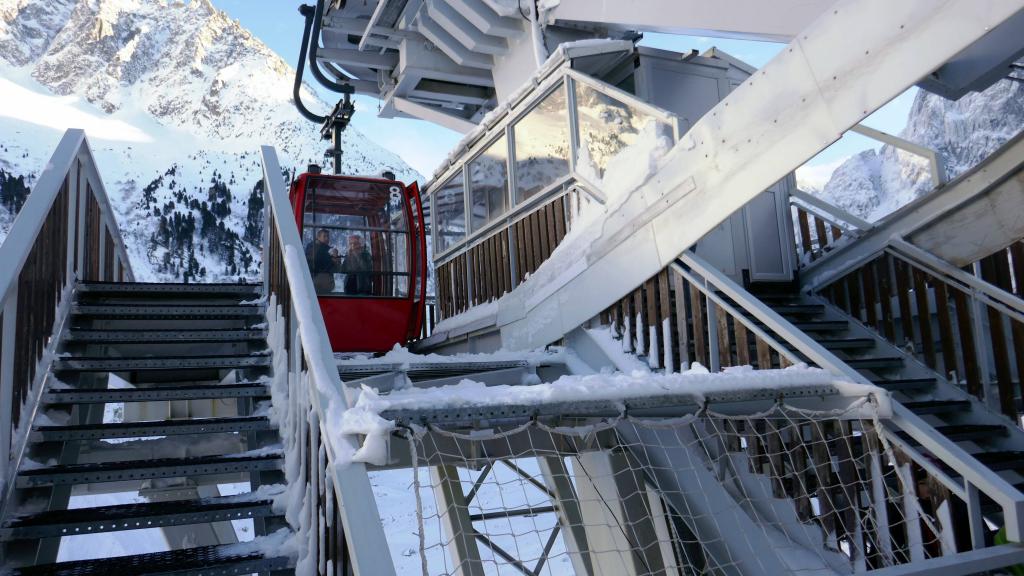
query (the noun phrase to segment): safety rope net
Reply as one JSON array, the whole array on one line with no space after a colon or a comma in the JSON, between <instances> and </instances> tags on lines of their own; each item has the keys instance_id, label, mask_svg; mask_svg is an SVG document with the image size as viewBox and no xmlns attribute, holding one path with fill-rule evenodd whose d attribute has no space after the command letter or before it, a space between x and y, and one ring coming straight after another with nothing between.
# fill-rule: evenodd
<instances>
[{"instance_id":1,"label":"safety rope net","mask_svg":"<svg viewBox=\"0 0 1024 576\"><path fill-rule=\"evenodd\" d=\"M412 468L395 472L407 474L415 497L415 525L402 532L408 545L394 551L412 573L416 554L423 574L621 574L814 573L864 571L949 553L956 544L944 541L941 523L950 513L918 497L929 480L887 442L868 398L842 411L814 412L778 404L765 412L740 416L705 411L676 419L642 419L623 414L616 418L573 422L563 417L557 427L535 420L512 428L470 431L416 426L400 429L412 456Z\"/></svg>"}]
</instances>

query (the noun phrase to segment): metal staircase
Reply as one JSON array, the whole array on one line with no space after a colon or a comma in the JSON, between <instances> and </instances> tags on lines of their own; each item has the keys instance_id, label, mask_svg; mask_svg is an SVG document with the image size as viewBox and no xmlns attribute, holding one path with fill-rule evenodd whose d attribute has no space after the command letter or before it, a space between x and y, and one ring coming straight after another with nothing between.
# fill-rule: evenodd
<instances>
[{"instance_id":1,"label":"metal staircase","mask_svg":"<svg viewBox=\"0 0 1024 576\"><path fill-rule=\"evenodd\" d=\"M273 498L284 490L282 472L284 458L277 430L268 419L271 362L266 350L265 305L260 299L259 285L193 285L80 282L40 402L0 532L5 557L18 574L195 573L241 574L289 568L294 561L285 556L263 555L258 544L239 543L229 521L252 519L257 540L287 526ZM55 564L61 537L163 527L171 551ZM89 507L88 494L135 492L147 501ZM222 497L217 485L248 483L248 491ZM76 496L86 496L84 508L73 502ZM114 405L120 412L103 409Z\"/></svg>"},{"instance_id":2,"label":"metal staircase","mask_svg":"<svg viewBox=\"0 0 1024 576\"><path fill-rule=\"evenodd\" d=\"M812 295L761 297L769 306L870 381L890 392L893 398L934 427L936 431L957 444L1019 489L1024 488L1024 431L1011 420L916 358L912 351L889 342L881 335L821 297ZM948 470L958 482L959 476Z\"/></svg>"}]
</instances>

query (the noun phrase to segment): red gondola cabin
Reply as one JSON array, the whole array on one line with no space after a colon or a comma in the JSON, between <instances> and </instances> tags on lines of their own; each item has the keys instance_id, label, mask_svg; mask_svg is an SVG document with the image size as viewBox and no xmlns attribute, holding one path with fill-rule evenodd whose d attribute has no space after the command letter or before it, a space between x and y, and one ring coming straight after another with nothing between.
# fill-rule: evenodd
<instances>
[{"instance_id":1,"label":"red gondola cabin","mask_svg":"<svg viewBox=\"0 0 1024 576\"><path fill-rule=\"evenodd\" d=\"M290 198L332 347L335 352L381 352L391 349L396 343L404 344L419 334L424 319L426 279L426 248L422 207L417 184L408 185L392 180L305 173L292 182Z\"/></svg>"}]
</instances>

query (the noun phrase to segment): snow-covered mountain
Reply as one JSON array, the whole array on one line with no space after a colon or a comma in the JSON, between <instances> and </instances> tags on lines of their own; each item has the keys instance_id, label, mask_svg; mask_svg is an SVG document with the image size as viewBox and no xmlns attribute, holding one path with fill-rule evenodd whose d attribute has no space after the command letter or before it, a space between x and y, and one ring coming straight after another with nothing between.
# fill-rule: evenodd
<instances>
[{"instance_id":1,"label":"snow-covered mountain","mask_svg":"<svg viewBox=\"0 0 1024 576\"><path fill-rule=\"evenodd\" d=\"M150 281L188 278L209 281L256 277L258 273L262 198L257 187L262 175L258 153L260 144L274 144L284 167L302 171L309 162L321 162L328 143L320 140L319 127L299 117L290 98L295 71L256 37L204 0L0 0L0 237L6 233L16 209L67 127L85 128L130 250L137 278ZM344 135L344 172L375 176L388 169L407 182L421 177L397 156L381 148L352 127ZM324 111L329 108L306 87L302 98L311 108Z\"/></svg>"},{"instance_id":2,"label":"snow-covered mountain","mask_svg":"<svg viewBox=\"0 0 1024 576\"><path fill-rule=\"evenodd\" d=\"M922 90L918 93L909 113L907 125L899 135L906 140L936 150L944 161L948 178L952 179L968 170L1024 128L1024 83L1002 80L983 92L971 93L957 101L950 101ZM831 178L819 193L825 200L869 221L877 220L931 190L933 186L927 160L885 144L881 149L870 149L850 157L832 173Z\"/></svg>"}]
</instances>

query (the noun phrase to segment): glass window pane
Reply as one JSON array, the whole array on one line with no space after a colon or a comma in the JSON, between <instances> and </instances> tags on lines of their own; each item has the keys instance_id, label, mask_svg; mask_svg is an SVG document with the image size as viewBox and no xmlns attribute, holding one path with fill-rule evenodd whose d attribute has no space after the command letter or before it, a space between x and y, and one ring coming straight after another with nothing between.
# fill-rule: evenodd
<instances>
[{"instance_id":1,"label":"glass window pane","mask_svg":"<svg viewBox=\"0 0 1024 576\"><path fill-rule=\"evenodd\" d=\"M396 184L339 179L311 179L307 186L303 210L303 238L306 259L318 294L359 297L403 297L408 295L410 278L408 271L408 240L406 207L403 189Z\"/></svg>"},{"instance_id":2,"label":"glass window pane","mask_svg":"<svg viewBox=\"0 0 1024 576\"><path fill-rule=\"evenodd\" d=\"M564 88L560 85L525 116L517 122L514 128L515 148L516 199L518 203L524 201L562 177L568 174L569 138L567 106Z\"/></svg>"},{"instance_id":3,"label":"glass window pane","mask_svg":"<svg viewBox=\"0 0 1024 576\"><path fill-rule=\"evenodd\" d=\"M581 149L577 154L577 166L582 172L588 163L595 168L598 177L603 177L609 161L623 149L634 143L640 133L648 123L656 121L653 117L634 108L581 82L576 82L576 101ZM665 123L658 126L659 135L670 129Z\"/></svg>"},{"instance_id":4,"label":"glass window pane","mask_svg":"<svg viewBox=\"0 0 1024 576\"><path fill-rule=\"evenodd\" d=\"M506 211L508 183L507 156L507 141L505 137L501 137L471 162L469 170L471 195L472 231L476 231L502 214Z\"/></svg>"},{"instance_id":5,"label":"glass window pane","mask_svg":"<svg viewBox=\"0 0 1024 576\"><path fill-rule=\"evenodd\" d=\"M437 253L443 252L461 241L466 236L466 227L463 174L461 169L457 174L440 186L434 194L434 205L436 225L435 235Z\"/></svg>"}]
</instances>

